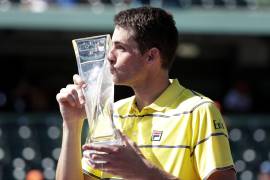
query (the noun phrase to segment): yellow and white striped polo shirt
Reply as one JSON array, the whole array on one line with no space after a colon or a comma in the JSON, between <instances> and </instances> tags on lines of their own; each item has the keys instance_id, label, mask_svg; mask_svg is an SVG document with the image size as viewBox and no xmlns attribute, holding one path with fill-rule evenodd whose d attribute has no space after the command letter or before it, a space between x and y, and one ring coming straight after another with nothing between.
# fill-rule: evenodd
<instances>
[{"instance_id":1,"label":"yellow and white striped polo shirt","mask_svg":"<svg viewBox=\"0 0 270 180\"><path fill-rule=\"evenodd\" d=\"M114 120L117 127L126 135L137 144L145 157L151 162L161 169L183 180L190 180L205 179L215 171L234 168L228 140L228 135L225 124L219 111L211 100L197 93L185 88L179 84L178 80L174 79L171 84L161 95L156 101L139 111L135 104L135 96L115 102L116 111L114 115ZM95 177L110 178L114 177L90 168L83 159L83 168L84 172Z\"/></svg>"}]
</instances>

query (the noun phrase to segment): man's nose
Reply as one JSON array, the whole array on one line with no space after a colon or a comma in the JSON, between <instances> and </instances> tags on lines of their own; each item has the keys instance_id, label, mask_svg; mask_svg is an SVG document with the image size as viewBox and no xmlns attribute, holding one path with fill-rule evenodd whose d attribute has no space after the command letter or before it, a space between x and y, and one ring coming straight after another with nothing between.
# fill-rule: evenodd
<instances>
[{"instance_id":1,"label":"man's nose","mask_svg":"<svg viewBox=\"0 0 270 180\"><path fill-rule=\"evenodd\" d=\"M113 48L111 48L108 53L108 61L112 64L114 64L116 60L116 58L113 52Z\"/></svg>"}]
</instances>

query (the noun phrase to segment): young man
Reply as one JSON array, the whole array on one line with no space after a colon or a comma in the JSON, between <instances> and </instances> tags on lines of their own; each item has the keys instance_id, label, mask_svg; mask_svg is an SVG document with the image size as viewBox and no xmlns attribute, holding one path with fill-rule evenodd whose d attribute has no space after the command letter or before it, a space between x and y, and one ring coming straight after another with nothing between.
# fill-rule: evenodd
<instances>
[{"instance_id":1,"label":"young man","mask_svg":"<svg viewBox=\"0 0 270 180\"><path fill-rule=\"evenodd\" d=\"M147 7L141 7L120 12L114 17L115 27L112 39L113 44L109 56L114 84L129 86L134 90L135 96L115 102L115 112L114 116L122 136L123 146L104 146L84 145L82 150L95 150L85 154L81 164L81 137L82 125L85 118L84 99L81 89L86 86L78 75L73 76L74 83L61 90L57 97L63 119L63 136L61 154L58 162L56 180L109 179L127 179L158 180L177 179L188 180L205 179L232 180L236 179L225 125L219 112L211 100L180 85L176 79L170 80L168 74L169 69L173 61L178 39L178 34L173 17L162 9ZM105 163L94 163L101 160Z\"/></svg>"}]
</instances>

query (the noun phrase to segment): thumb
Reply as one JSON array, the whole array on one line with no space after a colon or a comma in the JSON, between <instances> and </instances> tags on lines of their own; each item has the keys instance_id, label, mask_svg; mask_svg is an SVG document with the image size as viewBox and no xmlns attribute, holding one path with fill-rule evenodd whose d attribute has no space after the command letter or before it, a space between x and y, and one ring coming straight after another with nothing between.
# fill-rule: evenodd
<instances>
[{"instance_id":1,"label":"thumb","mask_svg":"<svg viewBox=\"0 0 270 180\"><path fill-rule=\"evenodd\" d=\"M124 146L131 146L131 145L133 142L125 135L118 129L116 130L117 134L119 134L120 137Z\"/></svg>"},{"instance_id":2,"label":"thumb","mask_svg":"<svg viewBox=\"0 0 270 180\"><path fill-rule=\"evenodd\" d=\"M128 137L122 133L119 129L116 129L116 132L120 137L123 143L123 145L127 146L128 141Z\"/></svg>"},{"instance_id":3,"label":"thumb","mask_svg":"<svg viewBox=\"0 0 270 180\"><path fill-rule=\"evenodd\" d=\"M139 148L135 142L133 141L128 137L118 130L119 131L119 135L121 136L123 144L126 146L130 147L136 151L136 152L140 152Z\"/></svg>"}]
</instances>

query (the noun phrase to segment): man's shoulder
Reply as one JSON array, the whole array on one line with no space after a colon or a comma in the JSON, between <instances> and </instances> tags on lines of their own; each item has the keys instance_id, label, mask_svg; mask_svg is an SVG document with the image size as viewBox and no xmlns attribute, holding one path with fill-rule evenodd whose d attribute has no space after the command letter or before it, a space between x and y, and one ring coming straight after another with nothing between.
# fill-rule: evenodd
<instances>
[{"instance_id":1,"label":"man's shoulder","mask_svg":"<svg viewBox=\"0 0 270 180\"><path fill-rule=\"evenodd\" d=\"M213 104L213 100L195 91L188 89L187 88L183 94L183 100L180 105L181 110L182 109L186 109L184 110L189 111L191 112L195 110L196 109L208 104Z\"/></svg>"}]
</instances>

